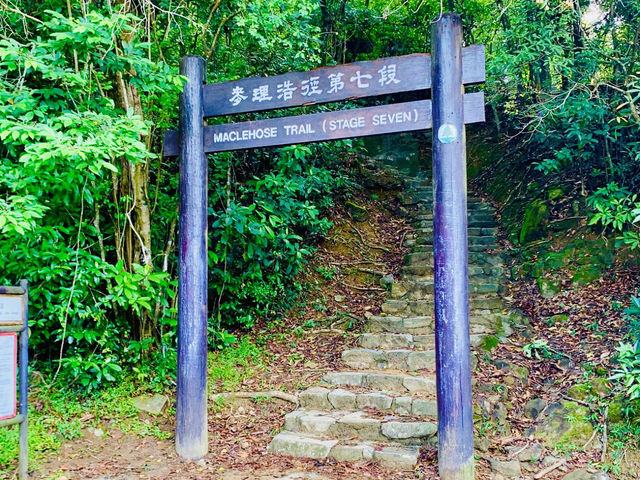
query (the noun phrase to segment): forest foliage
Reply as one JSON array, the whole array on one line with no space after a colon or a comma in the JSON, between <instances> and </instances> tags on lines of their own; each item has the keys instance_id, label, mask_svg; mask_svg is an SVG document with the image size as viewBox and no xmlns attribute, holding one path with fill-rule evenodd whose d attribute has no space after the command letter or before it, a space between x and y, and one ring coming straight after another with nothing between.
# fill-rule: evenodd
<instances>
[{"instance_id":1,"label":"forest foliage","mask_svg":"<svg viewBox=\"0 0 640 480\"><path fill-rule=\"evenodd\" d=\"M16 284L21 277L30 281L32 344L42 368L77 386L92 390L134 368L139 378L162 384L173 375L172 360L175 354L176 299L177 160L162 158L162 131L175 127L179 94L183 80L176 69L181 55L200 55L208 60L208 83L387 56L430 51L430 23L440 12L441 2L418 0L213 0L209 2L174 2L167 0L45 1L0 0L0 221L1 284ZM510 159L528 174L551 174L570 187L565 193L587 199L592 223L632 248L639 248L640 122L639 28L640 4L637 0L582 1L578 0L467 0L453 4L464 20L466 43L485 43L488 57L487 93L489 128L518 147ZM346 164L357 149L351 142L209 155L209 319L211 348L233 341L225 329L252 326L258 317L275 315L290 305L299 287L295 281L315 243L331 227L324 215L335 201L355 187ZM261 118L257 113L239 119Z\"/></svg>"}]
</instances>

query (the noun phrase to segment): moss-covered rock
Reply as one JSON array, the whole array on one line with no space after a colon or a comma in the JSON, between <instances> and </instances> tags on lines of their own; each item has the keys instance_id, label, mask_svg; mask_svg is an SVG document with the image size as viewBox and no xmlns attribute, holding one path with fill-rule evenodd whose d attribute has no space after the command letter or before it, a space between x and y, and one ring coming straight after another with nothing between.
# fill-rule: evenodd
<instances>
[{"instance_id":1,"label":"moss-covered rock","mask_svg":"<svg viewBox=\"0 0 640 480\"><path fill-rule=\"evenodd\" d=\"M536 281L541 294L543 298L552 298L560 292L562 288L560 283L558 280L539 277Z\"/></svg>"},{"instance_id":2,"label":"moss-covered rock","mask_svg":"<svg viewBox=\"0 0 640 480\"><path fill-rule=\"evenodd\" d=\"M569 315L565 314L557 314L548 318L549 323L552 325L564 324L568 322L569 318Z\"/></svg>"},{"instance_id":3,"label":"moss-covered rock","mask_svg":"<svg viewBox=\"0 0 640 480\"><path fill-rule=\"evenodd\" d=\"M523 312L519 311L520 310L511 309L508 313L506 317L506 321L508 321L512 325L516 326L523 325L529 325L530 321Z\"/></svg>"},{"instance_id":4,"label":"moss-covered rock","mask_svg":"<svg viewBox=\"0 0 640 480\"><path fill-rule=\"evenodd\" d=\"M505 360L494 360L494 365L499 369L505 373L504 379L506 384L511 385L515 385L516 382L520 382L522 385L526 385L528 380L529 372L527 368Z\"/></svg>"},{"instance_id":5,"label":"moss-covered rock","mask_svg":"<svg viewBox=\"0 0 640 480\"><path fill-rule=\"evenodd\" d=\"M520 243L523 244L539 238L545 234L545 225L549 214L547 205L545 201L540 199L536 199L528 205L525 211L524 217L520 231L519 238Z\"/></svg>"},{"instance_id":6,"label":"moss-covered rock","mask_svg":"<svg viewBox=\"0 0 640 480\"><path fill-rule=\"evenodd\" d=\"M608 377L609 373L609 370L601 366L599 366L595 368L595 374L600 377Z\"/></svg>"},{"instance_id":7,"label":"moss-covered rock","mask_svg":"<svg viewBox=\"0 0 640 480\"><path fill-rule=\"evenodd\" d=\"M521 278L528 274L530 270L526 264L517 264L513 266L510 269L511 278L516 280Z\"/></svg>"},{"instance_id":8,"label":"moss-covered rock","mask_svg":"<svg viewBox=\"0 0 640 480\"><path fill-rule=\"evenodd\" d=\"M582 401L588 399L591 394L592 389L590 384L586 383L587 384L577 384L570 387L567 393L569 397L578 400Z\"/></svg>"},{"instance_id":9,"label":"moss-covered rock","mask_svg":"<svg viewBox=\"0 0 640 480\"><path fill-rule=\"evenodd\" d=\"M368 213L366 207L357 204L351 201L346 201L345 203L349 212L350 212L353 218L357 221L364 221L368 218Z\"/></svg>"},{"instance_id":10,"label":"moss-covered rock","mask_svg":"<svg viewBox=\"0 0 640 480\"><path fill-rule=\"evenodd\" d=\"M590 382L592 388L592 392L597 394L601 396L607 395L611 389L611 385L610 381L606 378L598 377L593 377Z\"/></svg>"},{"instance_id":11,"label":"moss-covered rock","mask_svg":"<svg viewBox=\"0 0 640 480\"><path fill-rule=\"evenodd\" d=\"M547 195L549 200L554 200L560 198L563 194L563 189L560 187L554 187L549 190Z\"/></svg>"},{"instance_id":12,"label":"moss-covered rock","mask_svg":"<svg viewBox=\"0 0 640 480\"><path fill-rule=\"evenodd\" d=\"M546 401L540 398L533 398L526 403L524 407L524 412L526 416L534 420L537 419L540 414L544 411L547 406Z\"/></svg>"},{"instance_id":13,"label":"moss-covered rock","mask_svg":"<svg viewBox=\"0 0 640 480\"><path fill-rule=\"evenodd\" d=\"M601 265L595 264L591 264L589 265L585 265L580 268L576 271L572 277L572 282L574 286L584 285L593 281L601 277L603 273Z\"/></svg>"},{"instance_id":14,"label":"moss-covered rock","mask_svg":"<svg viewBox=\"0 0 640 480\"><path fill-rule=\"evenodd\" d=\"M549 223L549 230L556 232L566 232L577 228L582 225L583 219L575 217L563 219L553 221Z\"/></svg>"},{"instance_id":15,"label":"moss-covered rock","mask_svg":"<svg viewBox=\"0 0 640 480\"><path fill-rule=\"evenodd\" d=\"M585 468L586 469L577 469L571 472L564 476L562 480L610 480L610 478L605 472L601 471L595 471L595 472Z\"/></svg>"},{"instance_id":16,"label":"moss-covered rock","mask_svg":"<svg viewBox=\"0 0 640 480\"><path fill-rule=\"evenodd\" d=\"M544 418L535 426L534 436L542 440L547 447L553 448L560 444L565 444L584 445L592 436L594 429L593 425L589 421L590 412L588 408L573 402L558 402L548 406ZM599 442L589 442L588 448L592 449L599 448Z\"/></svg>"},{"instance_id":17,"label":"moss-covered rock","mask_svg":"<svg viewBox=\"0 0 640 480\"><path fill-rule=\"evenodd\" d=\"M557 252L553 251L547 252L541 255L542 265L545 271L554 271L563 267L569 264L575 255L575 248L568 247Z\"/></svg>"},{"instance_id":18,"label":"moss-covered rock","mask_svg":"<svg viewBox=\"0 0 640 480\"><path fill-rule=\"evenodd\" d=\"M608 421L611 423L619 423L623 422L624 415L623 408L623 402L621 398L617 398L608 404Z\"/></svg>"},{"instance_id":19,"label":"moss-covered rock","mask_svg":"<svg viewBox=\"0 0 640 480\"><path fill-rule=\"evenodd\" d=\"M574 286L583 285L601 277L611 266L614 262L615 257L614 242L605 242L600 238L574 238L567 244L564 231L555 235L547 247L541 248L535 246L530 249L525 249L519 270L511 273L522 275L530 275L534 278L538 279L543 277L547 278L552 274L558 278L572 278Z\"/></svg>"},{"instance_id":20,"label":"moss-covered rock","mask_svg":"<svg viewBox=\"0 0 640 480\"><path fill-rule=\"evenodd\" d=\"M479 347L486 351L489 351L495 348L499 344L499 340L496 336L492 335L486 335L483 339Z\"/></svg>"}]
</instances>

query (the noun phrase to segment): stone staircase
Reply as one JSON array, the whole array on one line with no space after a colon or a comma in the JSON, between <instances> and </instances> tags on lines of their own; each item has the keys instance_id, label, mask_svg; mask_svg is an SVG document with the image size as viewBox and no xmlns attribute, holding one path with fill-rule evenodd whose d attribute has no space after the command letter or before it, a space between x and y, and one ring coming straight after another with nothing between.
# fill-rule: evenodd
<instances>
[{"instance_id":1,"label":"stone staircase","mask_svg":"<svg viewBox=\"0 0 640 480\"><path fill-rule=\"evenodd\" d=\"M382 314L368 317L365 330L357 339L357 348L342 351L343 370L326 373L320 385L300 393L300 408L286 415L283 431L276 435L268 447L268 452L317 459L332 458L339 461L373 461L392 469L411 470L417 464L421 448L436 445L437 423L433 305L432 200L432 190L426 181L413 177L405 178L406 203L416 232L406 240L413 250L406 257L401 277L392 284L389 297L382 306ZM468 198L469 248L470 326L472 346L478 345L486 335L501 330L504 305L500 295L504 266L502 256L490 251L498 248L496 241L497 230L492 207L478 198Z\"/></svg>"}]
</instances>

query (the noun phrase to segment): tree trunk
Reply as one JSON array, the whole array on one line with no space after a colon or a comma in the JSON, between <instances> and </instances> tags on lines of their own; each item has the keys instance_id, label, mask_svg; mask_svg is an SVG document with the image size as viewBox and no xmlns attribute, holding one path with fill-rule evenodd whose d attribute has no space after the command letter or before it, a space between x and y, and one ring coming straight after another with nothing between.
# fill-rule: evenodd
<instances>
[{"instance_id":1,"label":"tree trunk","mask_svg":"<svg viewBox=\"0 0 640 480\"><path fill-rule=\"evenodd\" d=\"M503 27L503 29L505 32L511 29L506 9L504 7L502 0L495 0L496 6L497 6L499 11L500 11L500 17L499 17Z\"/></svg>"},{"instance_id":2,"label":"tree trunk","mask_svg":"<svg viewBox=\"0 0 640 480\"><path fill-rule=\"evenodd\" d=\"M153 271L151 240L151 216L148 197L149 170L146 162L131 162L125 158L120 158L121 176L118 182L120 198L129 198L124 213L126 219L122 234L125 240L122 255L126 270L132 271L134 264L140 264L148 271ZM128 83L121 72L117 72L115 76L116 88L116 105L126 111L131 111L143 119L143 113L140 95L136 88ZM153 319L148 311L138 315L131 313L131 321L134 334L140 339L152 338L155 330ZM132 40L133 32L127 32L114 41L121 42L128 42ZM131 5L127 0L120 2L123 11L128 12Z\"/></svg>"},{"instance_id":3,"label":"tree trunk","mask_svg":"<svg viewBox=\"0 0 640 480\"><path fill-rule=\"evenodd\" d=\"M322 33L325 37L325 63L327 63L334 58L335 51L334 42L333 22L328 3L331 0L319 0L319 6L321 14L321 25Z\"/></svg>"}]
</instances>

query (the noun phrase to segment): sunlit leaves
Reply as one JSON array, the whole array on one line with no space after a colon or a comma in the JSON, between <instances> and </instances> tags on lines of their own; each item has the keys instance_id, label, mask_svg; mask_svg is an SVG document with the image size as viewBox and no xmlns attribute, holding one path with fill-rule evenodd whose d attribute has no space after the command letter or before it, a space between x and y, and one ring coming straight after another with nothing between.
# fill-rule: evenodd
<instances>
[{"instance_id":1,"label":"sunlit leaves","mask_svg":"<svg viewBox=\"0 0 640 480\"><path fill-rule=\"evenodd\" d=\"M175 99L182 83L174 68L149 59L134 27L136 19L130 15L91 11L72 19L55 12L48 12L45 23L38 26L38 34L21 41L8 38L0 40L0 210L0 251L4 284L11 284L20 278L28 278L32 285L32 346L40 352L54 351L53 362L63 344L62 372L90 389L116 379L126 359L122 354L131 331L127 314L144 312L157 317L160 325L173 314L168 302L175 286L168 274L142 271L133 258L133 272L123 272L115 257L115 247L108 241L127 219L131 199L113 190L113 179L130 172L121 172L122 158L129 164L146 163L155 158L144 139L154 126L132 111L115 109L119 77L130 80L144 96L143 103L160 102L167 97ZM121 50L113 39L124 32L132 34Z\"/></svg>"}]
</instances>

